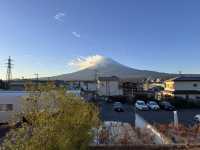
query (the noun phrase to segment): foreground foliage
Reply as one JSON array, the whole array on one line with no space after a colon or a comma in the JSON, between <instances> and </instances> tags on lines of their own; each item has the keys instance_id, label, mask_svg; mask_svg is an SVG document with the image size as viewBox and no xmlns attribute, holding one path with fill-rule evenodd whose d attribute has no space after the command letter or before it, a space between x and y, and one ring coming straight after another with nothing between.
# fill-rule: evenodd
<instances>
[{"instance_id":1,"label":"foreground foliage","mask_svg":"<svg viewBox=\"0 0 200 150\"><path fill-rule=\"evenodd\" d=\"M188 127L182 124L179 124L177 127L172 124L155 124L156 128L162 133L172 140L173 143L190 144L199 144L200 142L200 125L197 124L191 127Z\"/></svg>"},{"instance_id":2,"label":"foreground foliage","mask_svg":"<svg viewBox=\"0 0 200 150\"><path fill-rule=\"evenodd\" d=\"M148 129L144 129L136 128L129 123L118 122L112 121L106 121L95 131L94 144L98 144L111 145L109 144L117 145L121 145L148 144L154 144L154 135L150 133Z\"/></svg>"},{"instance_id":3,"label":"foreground foliage","mask_svg":"<svg viewBox=\"0 0 200 150\"><path fill-rule=\"evenodd\" d=\"M5 141L3 145L4 149L37 150L59 150L66 149L72 150L87 149L88 145L94 135L91 132L91 128L97 126L99 122L98 117L98 112L97 108L93 105L85 102L78 97L71 94L66 94L66 90L64 88L56 87L53 83L49 83L45 85L37 85L27 84L26 88L28 93L28 94L23 100L23 111L19 116L26 118L26 122L22 124L22 127L11 130L6 137Z\"/></svg>"}]
</instances>

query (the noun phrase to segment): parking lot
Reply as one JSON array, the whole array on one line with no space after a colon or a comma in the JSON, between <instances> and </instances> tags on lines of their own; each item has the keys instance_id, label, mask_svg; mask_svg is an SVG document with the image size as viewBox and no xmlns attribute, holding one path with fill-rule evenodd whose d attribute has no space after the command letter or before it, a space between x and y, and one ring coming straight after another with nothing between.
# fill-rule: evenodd
<instances>
[{"instance_id":1,"label":"parking lot","mask_svg":"<svg viewBox=\"0 0 200 150\"><path fill-rule=\"evenodd\" d=\"M113 110L113 103L109 103L102 101L99 103L101 107L100 108L101 119L104 121L115 121L126 122L133 123L134 125L135 118L134 107L130 105L126 104L123 104L123 106L125 110L124 112L117 112Z\"/></svg>"},{"instance_id":2,"label":"parking lot","mask_svg":"<svg viewBox=\"0 0 200 150\"><path fill-rule=\"evenodd\" d=\"M109 103L102 101L100 103L100 109L101 119L104 121L117 121L133 123L134 125L135 117L135 112L136 112L140 115L147 121L151 123L169 123L173 122L173 111L167 111L163 110L153 111L152 110L144 111L135 110L133 106L134 105L123 104L123 106L125 110L124 112L115 112L113 109L113 103ZM178 111L177 109L178 115L179 124L180 123L187 125L191 125L195 122L193 122L193 118L196 114L200 114L200 109L179 109Z\"/></svg>"},{"instance_id":3,"label":"parking lot","mask_svg":"<svg viewBox=\"0 0 200 150\"><path fill-rule=\"evenodd\" d=\"M151 123L172 123L173 121L173 111L168 111L161 110L157 111L135 111L140 115L147 121ZM181 110L177 110L179 123L181 123L185 125L190 125L194 124L193 118L196 114L200 114L200 109L179 109Z\"/></svg>"}]
</instances>

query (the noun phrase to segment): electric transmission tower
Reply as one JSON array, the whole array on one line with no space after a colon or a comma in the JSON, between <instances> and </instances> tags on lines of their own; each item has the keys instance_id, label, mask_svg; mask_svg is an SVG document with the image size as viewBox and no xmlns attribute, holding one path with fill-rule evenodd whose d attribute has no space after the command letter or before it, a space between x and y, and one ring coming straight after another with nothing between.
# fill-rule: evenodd
<instances>
[{"instance_id":1,"label":"electric transmission tower","mask_svg":"<svg viewBox=\"0 0 200 150\"><path fill-rule=\"evenodd\" d=\"M9 57L6 64L7 70L6 77L6 81L9 83L12 79L12 72L13 64L12 63L13 61L10 56Z\"/></svg>"}]
</instances>

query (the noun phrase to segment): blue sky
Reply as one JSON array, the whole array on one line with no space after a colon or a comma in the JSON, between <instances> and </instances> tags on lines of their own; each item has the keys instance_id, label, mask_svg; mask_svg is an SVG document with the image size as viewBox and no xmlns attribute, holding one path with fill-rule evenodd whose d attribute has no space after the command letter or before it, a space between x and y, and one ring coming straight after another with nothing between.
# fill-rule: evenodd
<instances>
[{"instance_id":1,"label":"blue sky","mask_svg":"<svg viewBox=\"0 0 200 150\"><path fill-rule=\"evenodd\" d=\"M85 57L97 54L112 58L117 61L128 66L139 69L156 70L156 71L176 73L180 70L184 73L200 73L200 10L199 8L200 4L199 0L127 0L0 0L0 78L4 78L6 70L4 63L6 58L11 55L14 60L14 64L13 77L34 77L34 73L38 72L42 76L50 76L74 71L73 68L67 65L70 60L80 56Z\"/></svg>"}]
</instances>

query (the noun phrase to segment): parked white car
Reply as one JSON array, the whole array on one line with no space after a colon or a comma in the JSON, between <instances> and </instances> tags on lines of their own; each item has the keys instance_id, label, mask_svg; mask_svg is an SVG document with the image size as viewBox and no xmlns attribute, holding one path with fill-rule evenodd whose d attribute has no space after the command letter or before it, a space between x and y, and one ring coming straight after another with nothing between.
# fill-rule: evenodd
<instances>
[{"instance_id":1,"label":"parked white car","mask_svg":"<svg viewBox=\"0 0 200 150\"><path fill-rule=\"evenodd\" d=\"M194 120L196 123L200 123L200 114L198 114L194 116Z\"/></svg>"},{"instance_id":2,"label":"parked white car","mask_svg":"<svg viewBox=\"0 0 200 150\"><path fill-rule=\"evenodd\" d=\"M139 110L148 110L148 106L146 105L144 101L140 100L137 100L135 104L135 108Z\"/></svg>"},{"instance_id":3,"label":"parked white car","mask_svg":"<svg viewBox=\"0 0 200 150\"><path fill-rule=\"evenodd\" d=\"M152 110L156 110L160 109L159 105L154 101L149 101L148 103L147 101L147 106Z\"/></svg>"}]
</instances>

